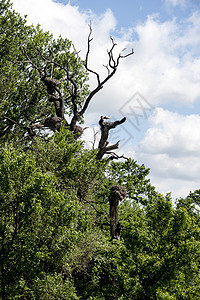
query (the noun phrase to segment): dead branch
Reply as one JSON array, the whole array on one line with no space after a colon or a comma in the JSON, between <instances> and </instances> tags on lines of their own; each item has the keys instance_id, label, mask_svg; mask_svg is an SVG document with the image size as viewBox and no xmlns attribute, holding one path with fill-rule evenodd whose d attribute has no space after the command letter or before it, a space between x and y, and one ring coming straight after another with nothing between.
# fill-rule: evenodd
<instances>
[{"instance_id":1,"label":"dead branch","mask_svg":"<svg viewBox=\"0 0 200 300\"><path fill-rule=\"evenodd\" d=\"M92 28L91 23L88 25L90 30L88 37L88 45L87 43L88 47L87 50L85 63L85 67L87 71L96 75L97 79L98 85L101 85L100 78L99 74L96 72L92 70L88 67L88 61L90 50L90 44L93 39L92 37L91 39L92 32Z\"/></svg>"},{"instance_id":2,"label":"dead branch","mask_svg":"<svg viewBox=\"0 0 200 300\"><path fill-rule=\"evenodd\" d=\"M116 45L117 45L112 37L110 37L112 44L112 45L111 49L107 51L108 53L108 65L106 66L108 73L106 77L102 80L100 79L100 75L95 71L91 70L88 66L88 60L90 52L90 45L93 38L91 37L92 33L92 28L90 23L89 26L90 31L88 37L88 46L86 56L85 67L88 72L91 73L95 74L97 78L97 84L96 88L92 91L91 92L87 98L79 114L80 117L83 116L88 107L91 100L94 96L97 93L102 89L104 85L115 73L116 72L120 62L120 59L125 58L133 54L134 52L132 48L131 52L125 55L121 55L121 52L118 56L117 59L114 59L113 51Z\"/></svg>"},{"instance_id":3,"label":"dead branch","mask_svg":"<svg viewBox=\"0 0 200 300\"><path fill-rule=\"evenodd\" d=\"M123 156L125 155L118 155L114 152L108 152L106 153L110 156L107 158L107 162L108 161L116 159L118 160L119 159L124 159L128 161L129 159L130 158Z\"/></svg>"},{"instance_id":4,"label":"dead branch","mask_svg":"<svg viewBox=\"0 0 200 300\"><path fill-rule=\"evenodd\" d=\"M57 62L53 53L51 53L51 58L45 56L37 46L35 49L43 62L42 66L38 66L29 56L25 46L23 49L24 54L28 63L38 72L42 82L43 82L49 96L49 101L54 103L57 121L59 117L66 121L64 115L64 109L66 101L71 105L73 114L69 126L71 131L75 132L77 123L84 115L93 97L102 89L104 85L116 72L121 59L128 57L134 53L132 48L130 53L123 55L124 48L115 59L113 51L117 45L112 37L110 37L111 41L111 48L107 51L108 55L108 64L103 66L107 69L107 76L101 80L99 73L89 68L89 56L91 51L92 33L92 27L90 22L89 27L89 31L87 43L87 49L85 63L84 65L87 72L94 74L97 80L97 85L90 93L85 100L81 108L79 110L78 101L79 97L78 84L76 80L76 64L70 65L70 57L64 66ZM101 140L100 140L98 157L100 158L109 151L117 149L119 145L119 141L115 145L108 146L108 133L110 129L114 128L125 121L125 117L120 121L108 122L107 126L105 121L100 124L101 130ZM64 72L63 78L59 80L53 78L54 67L58 67L60 71ZM70 97L65 97L61 88L61 83L66 80L66 87ZM79 60L79 53L75 48L73 44L74 57ZM45 127L51 121L55 119L45 119ZM58 123L56 120L56 126L50 127L51 129L57 127L57 125L61 123L60 118ZM49 71L48 65L50 69Z\"/></svg>"},{"instance_id":5,"label":"dead branch","mask_svg":"<svg viewBox=\"0 0 200 300\"><path fill-rule=\"evenodd\" d=\"M101 131L101 136L98 147L99 150L97 154L97 159L101 159L105 154L109 154L110 151L118 149L119 145L119 141L113 145L108 146L109 142L108 141L109 132L110 130L115 128L126 121L126 119L125 117L120 120L119 120L112 122L105 121L103 120L109 118L101 116L99 123Z\"/></svg>"},{"instance_id":6,"label":"dead branch","mask_svg":"<svg viewBox=\"0 0 200 300\"><path fill-rule=\"evenodd\" d=\"M73 52L74 56L75 54L77 59L79 58L79 53L82 51L78 50L80 51L77 51L74 44L72 44L72 45L74 51Z\"/></svg>"},{"instance_id":7,"label":"dead branch","mask_svg":"<svg viewBox=\"0 0 200 300\"><path fill-rule=\"evenodd\" d=\"M109 77L110 74L110 70L108 65L102 65L107 69L108 75Z\"/></svg>"},{"instance_id":8,"label":"dead branch","mask_svg":"<svg viewBox=\"0 0 200 300\"><path fill-rule=\"evenodd\" d=\"M96 133L94 128L93 127L93 132L94 140L90 143L92 143L92 148L94 151L95 147L97 136L99 132L100 131L96 131Z\"/></svg>"}]
</instances>

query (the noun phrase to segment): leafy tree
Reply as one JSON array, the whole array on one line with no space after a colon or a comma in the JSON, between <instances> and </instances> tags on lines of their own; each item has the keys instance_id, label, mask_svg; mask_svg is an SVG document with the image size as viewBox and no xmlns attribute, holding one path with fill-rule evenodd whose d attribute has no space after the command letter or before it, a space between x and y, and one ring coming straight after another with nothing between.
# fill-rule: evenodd
<instances>
[{"instance_id":1,"label":"leafy tree","mask_svg":"<svg viewBox=\"0 0 200 300\"><path fill-rule=\"evenodd\" d=\"M16 151L10 147L5 147L1 152L1 188L0 192L1 204L1 288L2 298L6 299L8 294L11 298L17 295L29 294L30 287L35 277L40 274L41 270L45 271L53 269L56 264L58 269L59 264L61 248L68 247L67 237L70 232L70 222L76 217L78 205L72 197L66 204L66 200L70 197L63 191L59 191L56 187L56 177L51 172L41 172L37 165L35 160L25 153Z\"/></svg>"},{"instance_id":2,"label":"leafy tree","mask_svg":"<svg viewBox=\"0 0 200 300\"><path fill-rule=\"evenodd\" d=\"M182 207L186 209L190 216L194 216L197 221L197 223L200 219L200 210L199 205L200 207L200 190L197 190L193 192L190 192L188 196L185 199L183 198L178 199L176 203L177 208L178 208Z\"/></svg>"},{"instance_id":3,"label":"leafy tree","mask_svg":"<svg viewBox=\"0 0 200 300\"><path fill-rule=\"evenodd\" d=\"M13 132L16 139L28 134L32 139L35 135L34 129L40 130L44 128L44 120L54 113L53 103L58 117L64 118L64 107L59 107L58 103L61 99L57 101L52 99L53 95L48 84L48 79L50 82L53 75L55 83L62 79L64 71L60 64L67 65L69 72L73 72L74 80L76 80L77 89L81 88L81 93L82 97L79 97L79 102L83 101L83 97L88 93L87 87L84 83L87 77L83 69L83 64L80 59L75 57L74 53L70 52L71 44L68 40L60 38L56 41L52 35L47 32L43 32L40 27L27 26L25 20L9 8L10 6L9 1L4 0L0 5L2 13L0 18L1 30L1 90L1 120L2 132L1 137L9 133ZM66 102L65 100L66 109L65 113L70 113L72 108L67 99L70 93L68 82L61 85L62 90L66 93ZM48 102L48 91L51 97Z\"/></svg>"},{"instance_id":4,"label":"leafy tree","mask_svg":"<svg viewBox=\"0 0 200 300\"><path fill-rule=\"evenodd\" d=\"M77 124L82 122L85 112L93 97L116 72L121 59L133 53L124 56L120 54L115 61L113 56L114 40L108 55L108 76L103 79L88 66L88 57L90 52L92 27L88 37L88 49L85 62L80 59L77 52L68 40L60 38L55 40L51 34L42 31L40 27L27 26L26 21L13 11L9 1L4 0L0 1L0 92L1 96L0 111L0 255L0 294L2 299L137 299L200 299L199 264L199 232L199 190L192 192L184 199L179 199L173 204L170 194L164 196L157 192L148 178L149 170L130 159L115 161L119 156L112 153L120 144L108 145L109 131L124 122L125 118L116 122L107 121L107 117L101 117L99 122L101 134L98 150L87 150L78 138L84 129ZM118 208L121 231L121 240L110 237L110 227L109 206L113 186L122 187L127 191L127 197L119 203ZM97 86L93 91L89 91L87 80L89 72L96 76ZM48 128L55 132L51 135Z\"/></svg>"},{"instance_id":5,"label":"leafy tree","mask_svg":"<svg viewBox=\"0 0 200 300\"><path fill-rule=\"evenodd\" d=\"M106 82L116 73L121 59L133 54L133 51L125 55L119 54L116 60L114 57L113 51L116 45L112 39L112 46L108 53L108 75L102 80L99 74L89 68L88 63L92 38L91 39L92 31L91 25L88 40L88 48L85 61L81 60L77 52L70 41L61 37L55 40L51 34L42 31L39 26L36 28L27 26L24 20L17 14L10 9L10 4L9 0L4 0L1 5L2 15L0 21L2 28L2 39L5 44L2 53L3 58L2 63L3 68L2 77L6 87L9 82L10 89L2 88L2 95L1 116L2 136L6 137L7 133L14 133L15 139L20 139L24 137L33 139L42 129L48 128L54 131L60 129L62 120L72 133L73 131L77 139L83 132L84 128L77 124L82 122L85 113L92 99L103 87ZM97 157L100 159L111 150L117 149L119 145L119 141L114 145L108 146L108 131L125 122L125 118L119 121L105 123L102 116L100 120L102 137L99 146L99 152ZM88 78L88 73L95 75L97 80L97 86L91 91L89 91L87 82ZM8 55L6 51L10 45L15 54L12 56L10 50ZM15 77L12 76L13 68L15 68ZM8 43L4 42L8 39ZM65 117L69 117L70 121Z\"/></svg>"},{"instance_id":6,"label":"leafy tree","mask_svg":"<svg viewBox=\"0 0 200 300\"><path fill-rule=\"evenodd\" d=\"M18 297L24 299L174 299L198 299L199 291L199 227L198 218L190 214L190 210L183 207L174 208L169 194L165 197L157 193L143 175L149 172L132 161L124 163L129 170L121 172L120 163L112 163L112 167L108 167L106 163L95 158L95 151L84 150L82 143L74 140L73 134L63 127L60 132L56 132L52 137L45 141L38 138L28 150L16 149L11 145L2 145L0 155L0 206L1 252L1 293L2 299ZM126 187L129 183L129 197L119 205L119 218L122 229L121 234L121 241L110 241L109 222L109 188L113 183L122 184L121 177ZM138 177L138 181L134 191L131 185L130 175L135 178L134 169ZM116 164L115 174L111 172ZM134 167L130 173L130 165Z\"/></svg>"}]
</instances>

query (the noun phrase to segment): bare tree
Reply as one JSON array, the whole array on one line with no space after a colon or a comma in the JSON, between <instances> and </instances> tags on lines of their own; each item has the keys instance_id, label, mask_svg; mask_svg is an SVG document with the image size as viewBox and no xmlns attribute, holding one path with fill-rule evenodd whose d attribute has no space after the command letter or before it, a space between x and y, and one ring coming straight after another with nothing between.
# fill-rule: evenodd
<instances>
[{"instance_id":1,"label":"bare tree","mask_svg":"<svg viewBox=\"0 0 200 300\"><path fill-rule=\"evenodd\" d=\"M50 58L43 54L39 48L34 49L42 63L38 64L37 61L30 58L25 46L23 51L26 58L25 62L38 72L41 80L48 96L48 101L54 104L55 110L55 116L46 116L43 124L38 124L37 122L31 121L30 126L26 126L29 135L34 136L34 128L38 128L47 127L54 131L60 129L62 121L64 122L69 129L75 134L75 138L80 137L84 130L78 123L81 121L84 116L93 97L97 94L116 72L120 63L120 60L134 54L133 49L127 54L123 55L123 50L115 59L113 54L116 44L111 36L111 48L107 51L108 55L108 64L106 65L107 75L102 80L98 73L89 67L88 62L91 48L92 36L92 28L90 23L89 28L89 33L87 43L87 47L86 58L84 63L84 67L87 72L96 76L96 87L91 91L89 93L83 101L80 101L80 84L77 80L77 67L75 62L72 62L72 58L69 58L65 66L55 58L54 53L50 56ZM119 145L119 141L113 145L109 145L108 139L109 131L119 125L125 122L126 118L113 122L105 122L102 116L99 122L101 131L101 136L98 148L100 148L96 158L101 159L105 154L109 154L113 150L117 149ZM68 122L65 117L65 112L66 106L70 107L70 112L71 118ZM78 52L74 48L73 59L80 60ZM56 68L57 74L59 71L61 75L58 80L53 73ZM65 84L65 89L63 89L63 84ZM20 124L14 124L20 126Z\"/></svg>"}]
</instances>

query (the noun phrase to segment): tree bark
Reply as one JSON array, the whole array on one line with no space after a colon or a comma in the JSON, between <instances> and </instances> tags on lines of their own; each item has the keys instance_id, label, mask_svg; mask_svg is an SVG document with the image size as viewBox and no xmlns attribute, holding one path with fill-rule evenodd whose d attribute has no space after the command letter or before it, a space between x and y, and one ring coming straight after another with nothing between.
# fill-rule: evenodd
<instances>
[{"instance_id":1,"label":"tree bark","mask_svg":"<svg viewBox=\"0 0 200 300\"><path fill-rule=\"evenodd\" d=\"M105 154L109 154L109 152L113 150L118 149L119 145L119 141L113 145L108 146L109 142L108 141L109 131L114 128L123 123L127 120L126 119L125 117L120 120L119 120L112 122L104 121L104 119L108 117L105 117L101 116L99 123L101 130L101 136L98 147L99 150L97 154L97 159L101 159Z\"/></svg>"},{"instance_id":2,"label":"tree bark","mask_svg":"<svg viewBox=\"0 0 200 300\"><path fill-rule=\"evenodd\" d=\"M110 226L111 240L115 239L120 240L120 233L121 227L119 222L118 209L119 201L122 201L126 196L127 192L125 187L123 186L117 186L117 185L111 187L110 200Z\"/></svg>"}]
</instances>

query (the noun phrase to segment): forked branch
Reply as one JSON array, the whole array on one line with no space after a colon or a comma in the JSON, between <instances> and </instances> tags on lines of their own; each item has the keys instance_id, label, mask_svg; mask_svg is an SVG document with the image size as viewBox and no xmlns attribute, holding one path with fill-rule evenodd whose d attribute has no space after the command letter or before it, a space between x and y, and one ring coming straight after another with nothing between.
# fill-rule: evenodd
<instances>
[{"instance_id":1,"label":"forked branch","mask_svg":"<svg viewBox=\"0 0 200 300\"><path fill-rule=\"evenodd\" d=\"M96 86L89 94L81 105L80 98L82 97L81 90L83 86L77 82L77 70L78 66L70 57L66 60L65 65L63 65L57 61L55 56L52 50L50 57L45 56L40 49L36 47L35 49L42 61L42 62L39 66L34 59L30 58L26 47L22 48L26 59L26 63L29 63L34 69L38 71L40 77L45 87L48 94L49 102L53 102L55 107L56 117L47 117L45 120L44 125L52 129L58 130L63 119L70 130L75 132L77 128L77 124L84 115L93 97L101 90L108 80L110 80L117 70L121 59L128 57L134 53L133 48L128 54L123 54L125 49L120 52L118 56L114 56L114 50L117 45L112 37L110 37L111 41L111 45L110 50L107 50L108 58L107 64L104 67L108 70L106 75L103 79L98 72L89 67L89 57L91 53L91 44L93 39L92 34L93 32L91 24L89 24L89 32L87 42L87 49L84 67L88 73L95 75L97 82ZM109 122L106 124L103 119L100 120L101 134L98 157L100 158L109 151L117 149L119 144L118 141L115 145L108 146L108 131L113 128L126 121L124 117L122 120L114 122ZM65 120L65 105L68 104L72 113L71 119L69 123ZM62 73L62 77L57 80L54 76L56 67ZM78 52L73 45L73 50L75 61L79 59ZM62 89L64 85L66 90ZM30 126L31 130L34 126Z\"/></svg>"},{"instance_id":2,"label":"forked branch","mask_svg":"<svg viewBox=\"0 0 200 300\"><path fill-rule=\"evenodd\" d=\"M120 62L120 59L125 58L133 54L134 54L133 48L128 54L122 56L122 52L126 49L123 49L121 53L118 55L117 59L114 58L113 51L116 45L117 45L112 37L110 37L112 44L112 45L111 49L107 51L108 55L108 64L105 66L107 70L107 75L102 81L99 74L95 71L89 68L88 65L89 56L91 48L91 43L93 39L92 36L92 27L90 23L89 26L90 31L88 37L88 45L87 50L85 63L85 67L88 72L96 75L97 80L97 84L96 88L92 91L91 92L87 98L79 114L79 116L83 116L86 111L91 100L94 96L97 93L102 89L104 85L115 73L116 72Z\"/></svg>"}]
</instances>

